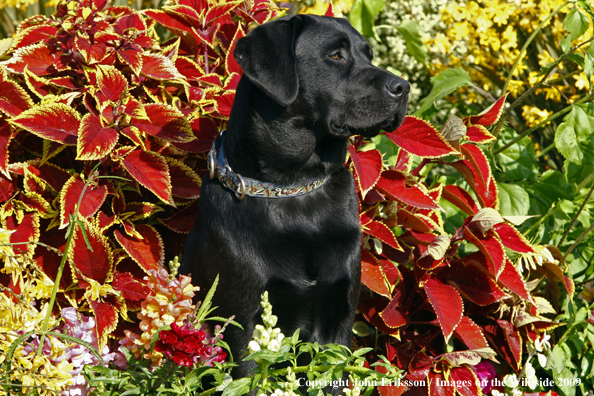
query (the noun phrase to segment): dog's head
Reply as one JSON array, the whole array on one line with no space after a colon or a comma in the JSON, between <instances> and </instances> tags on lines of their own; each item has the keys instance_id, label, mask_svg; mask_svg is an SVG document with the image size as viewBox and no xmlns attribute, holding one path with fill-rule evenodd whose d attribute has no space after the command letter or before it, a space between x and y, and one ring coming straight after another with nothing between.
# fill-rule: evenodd
<instances>
[{"instance_id":1,"label":"dog's head","mask_svg":"<svg viewBox=\"0 0 594 396\"><path fill-rule=\"evenodd\" d=\"M280 18L257 27L238 42L234 54L237 61L250 81L289 112L311 115L311 122L327 131L334 136L344 138L357 134L370 137L378 134L381 129L394 130L401 124L406 113L409 85L406 81L385 70L376 67L371 64L372 52L369 46L357 31L344 19L307 15L294 15Z\"/></svg>"}]
</instances>

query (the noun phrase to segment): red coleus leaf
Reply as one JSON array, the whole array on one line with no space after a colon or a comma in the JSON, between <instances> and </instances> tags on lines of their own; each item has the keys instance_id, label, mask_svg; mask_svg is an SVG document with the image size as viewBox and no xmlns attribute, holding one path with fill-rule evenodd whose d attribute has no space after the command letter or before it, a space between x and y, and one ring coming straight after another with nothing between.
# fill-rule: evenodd
<instances>
[{"instance_id":1,"label":"red coleus leaf","mask_svg":"<svg viewBox=\"0 0 594 396\"><path fill-rule=\"evenodd\" d=\"M157 270L162 268L164 260L164 246L160 234L151 226L139 224L135 226L135 231L141 237L131 236L125 233L121 233L115 229L114 234L118 242L136 263L138 263L143 270L148 273L148 270L154 269Z\"/></svg>"},{"instance_id":2,"label":"red coleus leaf","mask_svg":"<svg viewBox=\"0 0 594 396\"><path fill-rule=\"evenodd\" d=\"M145 300L151 292L144 282L134 278L130 272L122 273L116 271L112 283L112 287L116 290L121 291L124 299L137 302Z\"/></svg>"},{"instance_id":3,"label":"red coleus leaf","mask_svg":"<svg viewBox=\"0 0 594 396\"><path fill-rule=\"evenodd\" d=\"M440 209L439 205L426 193L416 186L407 186L406 183L405 176L399 172L395 171L386 171L382 173L380 178L376 185L376 189L387 196L404 204L423 209Z\"/></svg>"},{"instance_id":4,"label":"red coleus leaf","mask_svg":"<svg viewBox=\"0 0 594 396\"><path fill-rule=\"evenodd\" d=\"M474 171L473 175L475 178L475 183L480 183L485 189L488 185L492 177L491 171L488 160L482 151L479 147L473 144L465 144L461 146L461 150L464 155L467 159Z\"/></svg>"},{"instance_id":5,"label":"red coleus leaf","mask_svg":"<svg viewBox=\"0 0 594 396\"><path fill-rule=\"evenodd\" d=\"M513 324L505 320L501 319L496 322L502 330L504 335L506 344L505 347L511 355L512 361L508 361L514 369L519 369L521 366L522 344L522 338L518 330L514 326Z\"/></svg>"},{"instance_id":6,"label":"red coleus leaf","mask_svg":"<svg viewBox=\"0 0 594 396\"><path fill-rule=\"evenodd\" d=\"M16 35L13 40L12 47L13 49L17 49L21 48L37 43L41 42L45 42L53 36L55 36L58 31L57 27L46 24L43 24L35 26L31 26L23 30L19 29Z\"/></svg>"},{"instance_id":7,"label":"red coleus leaf","mask_svg":"<svg viewBox=\"0 0 594 396\"><path fill-rule=\"evenodd\" d=\"M152 192L160 199L167 204L174 205L172 197L172 189L167 161L160 155L156 153L139 150L135 150L129 154L123 159L122 163L124 167L132 177L142 185Z\"/></svg>"},{"instance_id":8,"label":"red coleus leaf","mask_svg":"<svg viewBox=\"0 0 594 396\"><path fill-rule=\"evenodd\" d=\"M174 143L188 143L195 139L195 137L192 132L192 128L187 120L180 111L173 107L165 104L148 104L143 106L149 119L133 119L132 124L141 130L149 134Z\"/></svg>"},{"instance_id":9,"label":"red coleus leaf","mask_svg":"<svg viewBox=\"0 0 594 396\"><path fill-rule=\"evenodd\" d=\"M227 91L223 93L214 97L216 104L217 113L223 118L226 119L230 116L233 104L235 97L235 91Z\"/></svg>"},{"instance_id":10,"label":"red coleus leaf","mask_svg":"<svg viewBox=\"0 0 594 396\"><path fill-rule=\"evenodd\" d=\"M237 42L241 38L245 36L245 34L241 25L238 25L237 31L236 31L232 41L231 41L227 55L225 61L225 68L229 76L233 73L238 73L240 76L242 73L242 69L236 61L233 55Z\"/></svg>"},{"instance_id":11,"label":"red coleus leaf","mask_svg":"<svg viewBox=\"0 0 594 396\"><path fill-rule=\"evenodd\" d=\"M4 118L0 118L0 171L6 178L10 177L8 170L9 154L9 146L11 141L15 135L14 129L12 127ZM0 200L2 197L1 192L0 194Z\"/></svg>"},{"instance_id":12,"label":"red coleus leaf","mask_svg":"<svg viewBox=\"0 0 594 396\"><path fill-rule=\"evenodd\" d=\"M114 266L113 254L110 247L108 239L101 234L100 230L89 222L84 222L86 236L86 240L83 234L81 227L76 227L72 242L72 247L69 251L69 259L71 263L73 272L79 279L79 284L85 284L84 279L79 277L80 274L87 278L94 280L102 284L106 281L109 275L113 272Z\"/></svg>"},{"instance_id":13,"label":"red coleus leaf","mask_svg":"<svg viewBox=\"0 0 594 396\"><path fill-rule=\"evenodd\" d=\"M170 217L165 219L158 218L160 222L173 231L179 233L189 233L193 227L198 214L198 201L194 201L189 205L180 210Z\"/></svg>"},{"instance_id":14,"label":"red coleus leaf","mask_svg":"<svg viewBox=\"0 0 594 396\"><path fill-rule=\"evenodd\" d=\"M470 116L465 119L468 125L479 125L487 127L492 125L498 121L503 109L504 104L507 96L507 94L502 97L498 99L495 103L490 106L477 116Z\"/></svg>"},{"instance_id":15,"label":"red coleus leaf","mask_svg":"<svg viewBox=\"0 0 594 396\"><path fill-rule=\"evenodd\" d=\"M480 125L473 125L468 128L465 138L469 141L478 144L484 144L492 141L496 139L486 128Z\"/></svg>"},{"instance_id":16,"label":"red coleus leaf","mask_svg":"<svg viewBox=\"0 0 594 396\"><path fill-rule=\"evenodd\" d=\"M13 249L15 253L32 253L35 249L36 245L34 243L28 244L21 244L27 242L35 242L39 241L40 233L40 219L38 213L25 213L20 221L16 221L15 216L8 216L5 221L5 229L11 231L17 231L10 234L10 243L14 243L19 245L13 245Z\"/></svg>"},{"instance_id":17,"label":"red coleus leaf","mask_svg":"<svg viewBox=\"0 0 594 396\"><path fill-rule=\"evenodd\" d=\"M87 38L76 36L74 42L74 49L81 54L84 58L87 64L95 64L99 62L105 58L106 54L107 47L106 43L97 40L93 43Z\"/></svg>"},{"instance_id":18,"label":"red coleus leaf","mask_svg":"<svg viewBox=\"0 0 594 396\"><path fill-rule=\"evenodd\" d=\"M445 341L447 342L462 319L463 307L463 302L460 296L454 287L444 284L440 281L434 278L430 277L421 284L437 316L438 321L442 330Z\"/></svg>"},{"instance_id":19,"label":"red coleus leaf","mask_svg":"<svg viewBox=\"0 0 594 396\"><path fill-rule=\"evenodd\" d=\"M455 396L455 388L452 384L452 382L446 379L444 372L437 372L432 370L428 374L427 378L427 382L429 387L429 391L428 395L435 396Z\"/></svg>"},{"instance_id":20,"label":"red coleus leaf","mask_svg":"<svg viewBox=\"0 0 594 396\"><path fill-rule=\"evenodd\" d=\"M176 60L175 63L176 68L186 79L191 81L195 81L204 76L204 72L196 62L189 58L179 56Z\"/></svg>"},{"instance_id":21,"label":"red coleus leaf","mask_svg":"<svg viewBox=\"0 0 594 396\"><path fill-rule=\"evenodd\" d=\"M68 180L60 192L60 209L61 229L69 224L69 215L75 213L75 206L78 205L80 199L80 206L78 209L78 214L84 218L88 218L97 212L105 200L107 195L107 186L92 186L90 185L85 188L85 183L79 177L75 175Z\"/></svg>"},{"instance_id":22,"label":"red coleus leaf","mask_svg":"<svg viewBox=\"0 0 594 396\"><path fill-rule=\"evenodd\" d=\"M361 253L361 282L370 289L375 292L386 297L391 298L391 294L382 268L377 258L375 257L368 251L363 249Z\"/></svg>"},{"instance_id":23,"label":"red coleus leaf","mask_svg":"<svg viewBox=\"0 0 594 396\"><path fill-rule=\"evenodd\" d=\"M528 291L525 283L522 277L516 268L508 258L506 264L502 272L499 277L498 282L522 298L530 301L531 297Z\"/></svg>"},{"instance_id":24,"label":"red coleus leaf","mask_svg":"<svg viewBox=\"0 0 594 396\"><path fill-rule=\"evenodd\" d=\"M409 211L405 209L399 209L397 215L397 222L399 226L423 233L431 233L436 227L432 224L423 216L416 214L414 214Z\"/></svg>"},{"instance_id":25,"label":"red coleus leaf","mask_svg":"<svg viewBox=\"0 0 594 396\"><path fill-rule=\"evenodd\" d=\"M145 22L137 12L134 11L129 14L121 17L117 20L114 27L117 33L121 35L130 32L134 32L138 31L143 32L147 29Z\"/></svg>"},{"instance_id":26,"label":"red coleus leaf","mask_svg":"<svg viewBox=\"0 0 594 396\"><path fill-rule=\"evenodd\" d=\"M14 73L23 74L26 66L26 68L36 75L39 76L50 74L55 70L54 65L54 57L50 48L45 43L37 43L17 49L9 60L3 63L6 68Z\"/></svg>"},{"instance_id":27,"label":"red coleus leaf","mask_svg":"<svg viewBox=\"0 0 594 396\"><path fill-rule=\"evenodd\" d=\"M218 135L219 131L218 127L213 119L205 117L194 119L191 123L192 133L197 138L190 142L181 144L179 143L173 143L175 147L188 152L195 153L206 151L210 149L216 136Z\"/></svg>"},{"instance_id":28,"label":"red coleus leaf","mask_svg":"<svg viewBox=\"0 0 594 396\"><path fill-rule=\"evenodd\" d=\"M364 233L376 238L390 246L395 249L399 250L403 250L397 241L392 231L383 223L379 221L373 221L365 225Z\"/></svg>"},{"instance_id":29,"label":"red coleus leaf","mask_svg":"<svg viewBox=\"0 0 594 396\"><path fill-rule=\"evenodd\" d=\"M186 80L179 72L172 61L172 60L158 53L142 53L142 64L141 73L144 75L157 80Z\"/></svg>"},{"instance_id":30,"label":"red coleus leaf","mask_svg":"<svg viewBox=\"0 0 594 396\"><path fill-rule=\"evenodd\" d=\"M108 335L116 329L119 317L116 310L113 305L109 303L92 300L90 303L91 308L95 316L97 340L98 342L98 350L103 350L103 348L107 342Z\"/></svg>"},{"instance_id":31,"label":"red coleus leaf","mask_svg":"<svg viewBox=\"0 0 594 396\"><path fill-rule=\"evenodd\" d=\"M15 190L15 180L9 180L2 174L0 174L0 203L7 201L11 198Z\"/></svg>"},{"instance_id":32,"label":"red coleus leaf","mask_svg":"<svg viewBox=\"0 0 594 396\"><path fill-rule=\"evenodd\" d=\"M59 230L56 228L44 231L40 236L40 242L44 243L55 248L57 250L41 248L36 249L33 258L37 266L51 279L56 279L59 268L61 263L62 255L57 253L56 251L64 252L66 243L65 230ZM67 265L63 268L62 276L60 282L60 288L65 289L71 285L73 281L71 266Z\"/></svg>"},{"instance_id":33,"label":"red coleus leaf","mask_svg":"<svg viewBox=\"0 0 594 396\"><path fill-rule=\"evenodd\" d=\"M410 116L406 116L401 126L395 131L385 133L392 141L402 148L411 153L424 158L437 158L456 153L453 148L432 125L421 119Z\"/></svg>"},{"instance_id":34,"label":"red coleus leaf","mask_svg":"<svg viewBox=\"0 0 594 396\"><path fill-rule=\"evenodd\" d=\"M11 123L32 133L44 139L46 139L67 145L72 145L76 144L79 126L80 126L80 117L78 113L68 105L60 103L51 103L53 104L42 105L32 108L23 112L18 116L11 119Z\"/></svg>"},{"instance_id":35,"label":"red coleus leaf","mask_svg":"<svg viewBox=\"0 0 594 396\"><path fill-rule=\"evenodd\" d=\"M488 275L475 266L457 263L451 265L450 268L440 274L443 280L454 286L463 296L477 305L484 306L494 303L501 300L507 296Z\"/></svg>"},{"instance_id":36,"label":"red coleus leaf","mask_svg":"<svg viewBox=\"0 0 594 396\"><path fill-rule=\"evenodd\" d=\"M138 45L132 44L124 44L123 46L117 49L117 54L121 61L127 64L133 71L136 75L140 74L140 73L143 68L143 52L142 48Z\"/></svg>"},{"instance_id":37,"label":"red coleus leaf","mask_svg":"<svg viewBox=\"0 0 594 396\"><path fill-rule=\"evenodd\" d=\"M33 107L33 102L25 90L14 82L9 80L4 72L0 70L0 111L10 117L18 116L22 112Z\"/></svg>"},{"instance_id":38,"label":"red coleus leaf","mask_svg":"<svg viewBox=\"0 0 594 396\"><path fill-rule=\"evenodd\" d=\"M499 240L494 235L492 230L489 230L484 236L479 232L474 234L468 227L464 226L464 234L465 238L476 246L486 258L494 271L493 274L497 280L501 273L505 264L506 256L503 246Z\"/></svg>"},{"instance_id":39,"label":"red coleus leaf","mask_svg":"<svg viewBox=\"0 0 594 396\"><path fill-rule=\"evenodd\" d=\"M482 331L469 317L463 316L459 324L456 328L454 332L454 336L462 342L470 349L476 349L489 348L489 345Z\"/></svg>"},{"instance_id":40,"label":"red coleus leaf","mask_svg":"<svg viewBox=\"0 0 594 396\"><path fill-rule=\"evenodd\" d=\"M404 172L409 172L411 167L413 158L411 154L402 148L399 148L396 162L393 169Z\"/></svg>"},{"instance_id":41,"label":"red coleus leaf","mask_svg":"<svg viewBox=\"0 0 594 396\"><path fill-rule=\"evenodd\" d=\"M400 327L408 323L408 321L405 313L400 306L400 299L395 297L394 297L386 307L379 315L383 319L385 324L389 327L395 329Z\"/></svg>"},{"instance_id":42,"label":"red coleus leaf","mask_svg":"<svg viewBox=\"0 0 594 396\"><path fill-rule=\"evenodd\" d=\"M349 145L348 148L349 154L354 166L357 182L363 198L365 198L366 193L378 183L382 169L383 162L381 153L375 149L363 152L357 152L353 146Z\"/></svg>"},{"instance_id":43,"label":"red coleus leaf","mask_svg":"<svg viewBox=\"0 0 594 396\"><path fill-rule=\"evenodd\" d=\"M82 119L80 123L79 133L77 144L77 160L95 160L100 159L108 155L118 142L118 132L112 128L103 128L101 118L88 112Z\"/></svg>"},{"instance_id":44,"label":"red coleus leaf","mask_svg":"<svg viewBox=\"0 0 594 396\"><path fill-rule=\"evenodd\" d=\"M545 275L546 279L555 282L561 282L564 286L569 295L572 297L575 292L575 285L572 279L564 275L563 271L559 265L552 263L544 262L543 264L537 267L538 271Z\"/></svg>"},{"instance_id":45,"label":"red coleus leaf","mask_svg":"<svg viewBox=\"0 0 594 396\"><path fill-rule=\"evenodd\" d=\"M534 252L534 250L527 239L514 227L506 223L501 223L493 226L493 230L499 237L503 245L509 249L521 253L529 253Z\"/></svg>"},{"instance_id":46,"label":"red coleus leaf","mask_svg":"<svg viewBox=\"0 0 594 396\"><path fill-rule=\"evenodd\" d=\"M447 200L455 205L463 211L468 214L473 215L478 212L479 209L474 200L468 192L461 188L455 185L446 185L443 189L442 194L443 198Z\"/></svg>"},{"instance_id":47,"label":"red coleus leaf","mask_svg":"<svg viewBox=\"0 0 594 396\"><path fill-rule=\"evenodd\" d=\"M172 187L172 195L187 199L194 199L200 197L200 192L201 180L194 170L180 161L168 157L166 159L169 167Z\"/></svg>"},{"instance_id":48,"label":"red coleus leaf","mask_svg":"<svg viewBox=\"0 0 594 396\"><path fill-rule=\"evenodd\" d=\"M125 77L119 70L112 66L98 66L97 81L97 85L98 87L108 100L117 103L128 95L128 83Z\"/></svg>"},{"instance_id":49,"label":"red coleus leaf","mask_svg":"<svg viewBox=\"0 0 594 396\"><path fill-rule=\"evenodd\" d=\"M479 386L480 382L479 382L477 377L473 370L469 367L464 366L462 367L455 367L451 368L450 373L450 377L451 381L455 386L457 393L461 396L476 396L482 393L481 387Z\"/></svg>"}]
</instances>

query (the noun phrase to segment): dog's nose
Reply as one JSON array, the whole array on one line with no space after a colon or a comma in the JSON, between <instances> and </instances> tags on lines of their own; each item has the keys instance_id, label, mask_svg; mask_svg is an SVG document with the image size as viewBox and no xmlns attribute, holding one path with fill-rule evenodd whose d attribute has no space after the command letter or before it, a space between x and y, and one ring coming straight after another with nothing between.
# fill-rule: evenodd
<instances>
[{"instance_id":1,"label":"dog's nose","mask_svg":"<svg viewBox=\"0 0 594 396\"><path fill-rule=\"evenodd\" d=\"M386 83L386 88L390 94L398 98L399 98L408 94L410 89L410 84L406 81L398 77L394 76L394 77L388 79Z\"/></svg>"}]
</instances>

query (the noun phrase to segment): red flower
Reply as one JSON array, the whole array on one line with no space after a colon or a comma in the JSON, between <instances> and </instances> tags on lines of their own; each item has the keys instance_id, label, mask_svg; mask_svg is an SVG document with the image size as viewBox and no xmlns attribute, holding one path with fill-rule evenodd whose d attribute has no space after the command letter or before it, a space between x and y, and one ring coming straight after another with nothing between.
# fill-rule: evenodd
<instances>
[{"instance_id":1,"label":"red flower","mask_svg":"<svg viewBox=\"0 0 594 396\"><path fill-rule=\"evenodd\" d=\"M219 346L210 346L215 343L216 339L206 339L206 333L193 327L190 323L186 321L183 326L178 326L175 322L171 326L171 330L159 332L159 340L155 346L155 350L163 353L166 357L170 358L179 365L188 366L192 366L199 361L203 365L213 365L213 362L224 362L226 355Z\"/></svg>"}]
</instances>

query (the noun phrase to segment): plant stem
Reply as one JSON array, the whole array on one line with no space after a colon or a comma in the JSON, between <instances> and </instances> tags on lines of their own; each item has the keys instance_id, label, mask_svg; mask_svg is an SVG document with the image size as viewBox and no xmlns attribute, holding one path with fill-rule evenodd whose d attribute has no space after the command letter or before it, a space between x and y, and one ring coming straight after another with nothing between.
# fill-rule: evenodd
<instances>
[{"instance_id":1,"label":"plant stem","mask_svg":"<svg viewBox=\"0 0 594 396\"><path fill-rule=\"evenodd\" d=\"M499 154L519 141L524 137L551 121L568 112L571 110L573 105L580 104L594 97L594 94L589 94L584 97L573 104L566 107L542 121L538 124L522 133L499 149L494 152L493 155Z\"/></svg>"},{"instance_id":2,"label":"plant stem","mask_svg":"<svg viewBox=\"0 0 594 396\"><path fill-rule=\"evenodd\" d=\"M566 259L570 253L574 250L581 241L588 233L594 229L594 224L592 224L589 228L580 235L572 246L566 251L559 264L559 265L563 265L566 261Z\"/></svg>"},{"instance_id":3,"label":"plant stem","mask_svg":"<svg viewBox=\"0 0 594 396\"><path fill-rule=\"evenodd\" d=\"M578 210L561 239L557 246L560 248L568 235L570 231L576 222L579 216L585 207L594 191L594 184L593 184L585 198L584 201Z\"/></svg>"},{"instance_id":4,"label":"plant stem","mask_svg":"<svg viewBox=\"0 0 594 396\"><path fill-rule=\"evenodd\" d=\"M46 11L45 4L44 0L38 0L39 14L44 15L46 15Z\"/></svg>"},{"instance_id":5,"label":"plant stem","mask_svg":"<svg viewBox=\"0 0 594 396\"><path fill-rule=\"evenodd\" d=\"M63 254L58 272L54 281L54 285L43 326L43 332L40 338L39 346L37 352L37 356L41 356L42 351L45 339L45 333L48 329L49 323L59 287L61 278L66 261L70 246L74 233L74 229L76 222L72 221L72 217L68 228L67 235L67 239L64 254Z\"/></svg>"},{"instance_id":6,"label":"plant stem","mask_svg":"<svg viewBox=\"0 0 594 396\"><path fill-rule=\"evenodd\" d=\"M524 231L523 235L526 236L528 235L544 222L552 213L552 208L550 208L545 215L541 217L538 221L525 232Z\"/></svg>"},{"instance_id":7,"label":"plant stem","mask_svg":"<svg viewBox=\"0 0 594 396\"><path fill-rule=\"evenodd\" d=\"M42 351L45 339L45 334L48 330L49 322L52 315L53 306L54 306L62 274L68 255L73 236L76 230L77 221L79 214L79 209L86 190L89 185L94 179L99 164L97 164L91 173L91 176L87 180L79 196L78 202L75 207L74 214L69 217L69 224L67 232L67 239L65 248L54 284L51 296L42 331L43 332L40 338L40 343L37 352L37 356L41 356Z\"/></svg>"},{"instance_id":8,"label":"plant stem","mask_svg":"<svg viewBox=\"0 0 594 396\"><path fill-rule=\"evenodd\" d=\"M535 156L534 159L539 158L543 156L555 147L555 145L556 144L552 143L544 149Z\"/></svg>"}]
</instances>

